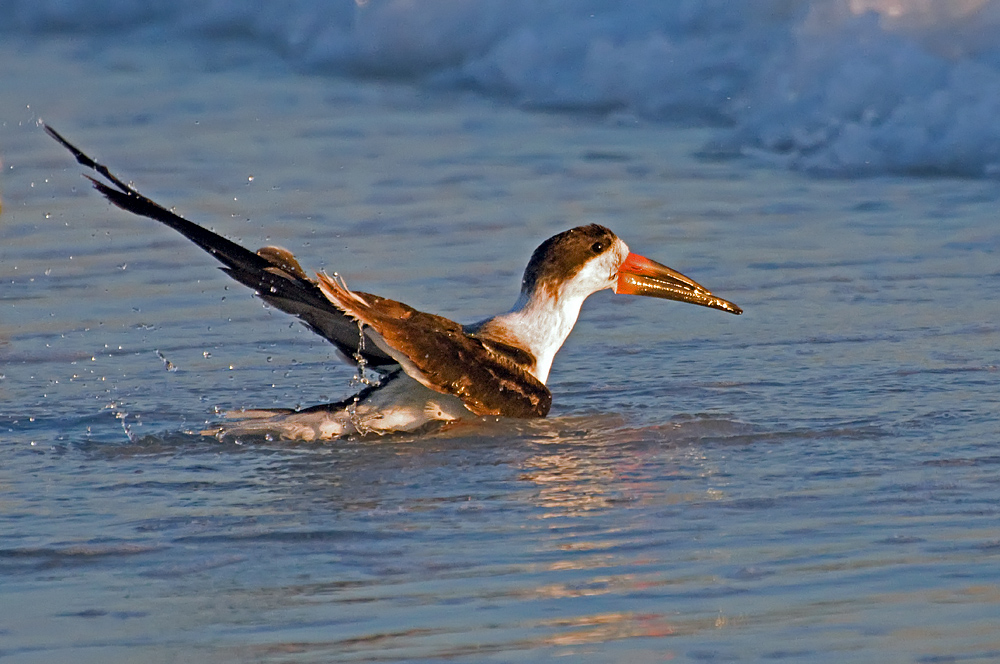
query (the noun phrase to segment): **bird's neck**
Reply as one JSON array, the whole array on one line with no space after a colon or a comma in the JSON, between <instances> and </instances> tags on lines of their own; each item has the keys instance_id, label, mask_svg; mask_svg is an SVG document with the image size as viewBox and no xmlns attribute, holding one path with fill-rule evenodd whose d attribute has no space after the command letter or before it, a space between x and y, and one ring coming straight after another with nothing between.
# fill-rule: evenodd
<instances>
[{"instance_id":1,"label":"bird's neck","mask_svg":"<svg viewBox=\"0 0 1000 664\"><path fill-rule=\"evenodd\" d=\"M485 320L477 332L514 346L528 350L535 358L535 365L531 373L543 383L547 381L554 357L569 335L576 322L585 297L555 294L546 289L539 289L527 293L523 292L510 312Z\"/></svg>"}]
</instances>

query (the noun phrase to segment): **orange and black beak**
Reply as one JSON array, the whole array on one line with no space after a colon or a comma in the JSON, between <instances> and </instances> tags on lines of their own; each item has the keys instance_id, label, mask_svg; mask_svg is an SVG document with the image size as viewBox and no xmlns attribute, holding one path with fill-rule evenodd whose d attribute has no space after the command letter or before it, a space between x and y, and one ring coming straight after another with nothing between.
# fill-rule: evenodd
<instances>
[{"instance_id":1,"label":"orange and black beak","mask_svg":"<svg viewBox=\"0 0 1000 664\"><path fill-rule=\"evenodd\" d=\"M634 253L630 253L619 269L617 282L613 291L618 294L629 294L681 301L730 312L737 315L742 314L742 309L729 301L717 297L696 282L682 274L666 266Z\"/></svg>"}]
</instances>

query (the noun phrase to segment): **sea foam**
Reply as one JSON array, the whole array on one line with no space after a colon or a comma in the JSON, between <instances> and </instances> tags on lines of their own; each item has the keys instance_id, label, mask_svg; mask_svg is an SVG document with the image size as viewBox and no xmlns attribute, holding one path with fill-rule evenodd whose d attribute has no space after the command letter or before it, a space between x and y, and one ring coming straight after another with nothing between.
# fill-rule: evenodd
<instances>
[{"instance_id":1,"label":"sea foam","mask_svg":"<svg viewBox=\"0 0 1000 664\"><path fill-rule=\"evenodd\" d=\"M124 30L169 39L182 35L212 46L235 38L279 55L301 71L408 79L419 85L469 88L526 108L604 113L620 118L718 127L716 137L702 152L709 157L747 156L781 166L825 175L936 174L1000 178L1000 0L696 0L615 2L591 0L305 0L247 3L233 0L1 0L5 21L0 33L39 34L69 32L96 40L117 38ZM218 57L219 48L205 48L205 58Z\"/></svg>"}]
</instances>

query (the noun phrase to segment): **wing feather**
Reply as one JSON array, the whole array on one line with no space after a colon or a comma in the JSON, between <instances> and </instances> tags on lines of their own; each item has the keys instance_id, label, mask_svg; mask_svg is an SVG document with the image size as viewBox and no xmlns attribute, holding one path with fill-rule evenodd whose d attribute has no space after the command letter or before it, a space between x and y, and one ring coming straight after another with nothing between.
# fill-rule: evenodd
<instances>
[{"instance_id":1,"label":"wing feather","mask_svg":"<svg viewBox=\"0 0 1000 664\"><path fill-rule=\"evenodd\" d=\"M265 247L255 253L193 222L186 220L149 199L118 178L105 166L93 160L47 125L43 125L46 132L72 153L79 163L104 177L110 185L86 175L96 189L113 204L126 211L158 221L179 232L222 263L224 271L236 280L253 289L267 303L302 320L306 326L335 345L347 359L359 353L359 334L357 324L323 296L315 281L310 280L292 254L286 250L274 247ZM373 343L365 343L361 356L370 367L387 367L397 362Z\"/></svg>"},{"instance_id":2,"label":"wing feather","mask_svg":"<svg viewBox=\"0 0 1000 664\"><path fill-rule=\"evenodd\" d=\"M331 303L376 332L375 341L388 354L395 358L407 374L430 389L460 398L468 409L476 414L524 418L545 417L551 405L551 392L517 360L523 359L524 352L504 353L502 346L467 334L460 324L443 317L422 312L400 302L365 293L356 293L324 274L319 274L319 287Z\"/></svg>"}]
</instances>

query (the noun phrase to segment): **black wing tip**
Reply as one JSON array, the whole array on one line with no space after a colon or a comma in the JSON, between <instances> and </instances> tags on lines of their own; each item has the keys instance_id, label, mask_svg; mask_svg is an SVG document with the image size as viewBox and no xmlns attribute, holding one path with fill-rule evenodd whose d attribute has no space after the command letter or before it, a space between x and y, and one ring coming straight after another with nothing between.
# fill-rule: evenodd
<instances>
[{"instance_id":1,"label":"black wing tip","mask_svg":"<svg viewBox=\"0 0 1000 664\"><path fill-rule=\"evenodd\" d=\"M96 172L107 180L123 194L130 196L141 197L136 191L113 174L107 167L91 158L80 149L71 143L56 130L39 120L39 124L48 135L58 142L71 153L79 164ZM92 177L84 175L89 179L97 186L98 182ZM104 194L110 198L106 192L98 187Z\"/></svg>"},{"instance_id":2,"label":"black wing tip","mask_svg":"<svg viewBox=\"0 0 1000 664\"><path fill-rule=\"evenodd\" d=\"M69 145L65 138L58 132L53 128L44 122L43 120L39 119L38 124L47 134L59 142L65 145Z\"/></svg>"},{"instance_id":3,"label":"black wing tip","mask_svg":"<svg viewBox=\"0 0 1000 664\"><path fill-rule=\"evenodd\" d=\"M111 203L117 207L128 212L139 213L134 208L134 203L130 205L130 199L135 199L134 195L127 191L120 191L88 175L82 175L91 182L93 187L100 193Z\"/></svg>"},{"instance_id":4,"label":"black wing tip","mask_svg":"<svg viewBox=\"0 0 1000 664\"><path fill-rule=\"evenodd\" d=\"M79 164L91 170L106 182L88 173L82 174L110 203L128 212L158 221L179 232L222 263L222 269L237 281L255 289L264 300L299 317L311 329L331 342L349 358L355 350L356 344L348 343L336 333L327 331L338 326L323 323L326 316L343 317L342 313L334 309L307 277L291 254L273 251L263 257L229 240L170 211L146 197L117 177L105 166L89 157L54 129L39 120L38 125L51 137L71 153ZM395 360L379 351L370 351L365 354L370 367L395 365ZM316 315L307 315L298 307L291 309L280 305L281 298L300 303ZM271 273L269 268L279 267L292 277L282 279ZM348 325L356 340L356 325L350 321ZM271 286L280 286L271 297Z\"/></svg>"},{"instance_id":5,"label":"black wing tip","mask_svg":"<svg viewBox=\"0 0 1000 664\"><path fill-rule=\"evenodd\" d=\"M95 162L78 148L70 142L52 127L39 120L39 124L46 133L73 154L77 161L82 165L92 168L96 166Z\"/></svg>"}]
</instances>

